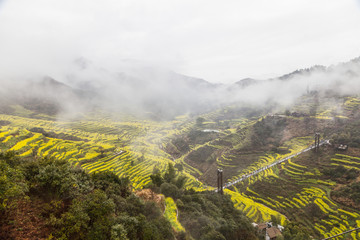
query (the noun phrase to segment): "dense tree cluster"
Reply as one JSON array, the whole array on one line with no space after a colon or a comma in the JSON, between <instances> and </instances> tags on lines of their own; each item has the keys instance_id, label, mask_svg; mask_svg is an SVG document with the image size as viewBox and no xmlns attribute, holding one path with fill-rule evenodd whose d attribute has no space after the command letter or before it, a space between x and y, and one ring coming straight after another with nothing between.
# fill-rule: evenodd
<instances>
[{"instance_id":1,"label":"dense tree cluster","mask_svg":"<svg viewBox=\"0 0 360 240\"><path fill-rule=\"evenodd\" d=\"M350 146L351 147L360 147L360 121L355 121L353 122L348 124L340 131L336 133L332 134L331 138L332 138L335 144L346 144Z\"/></svg>"},{"instance_id":2,"label":"dense tree cluster","mask_svg":"<svg viewBox=\"0 0 360 240\"><path fill-rule=\"evenodd\" d=\"M82 139L78 137L71 135L63 133L48 132L43 129L44 128L34 127L36 128L31 128L29 131L37 133L39 133L43 134L43 136L50 138L54 138L66 140L77 141L83 141L88 142L88 140L86 139Z\"/></svg>"},{"instance_id":3,"label":"dense tree cluster","mask_svg":"<svg viewBox=\"0 0 360 240\"><path fill-rule=\"evenodd\" d=\"M185 191L177 201L177 204L180 211L179 219L182 224L191 234L195 239L208 240L212 239L216 240L231 239L233 240L242 239L246 240L257 239L257 236L255 230L252 226L249 219L233 206L233 203L228 195L222 195L211 192L203 192Z\"/></svg>"},{"instance_id":4,"label":"dense tree cluster","mask_svg":"<svg viewBox=\"0 0 360 240\"><path fill-rule=\"evenodd\" d=\"M4 225L13 224L11 220L11 214L17 211L18 204L28 201L37 203L42 211L38 214L44 230L44 236L59 239L112 239L116 240L137 239L194 239L233 239L257 239L257 235L248 218L239 211L235 209L229 196L224 196L211 192L197 192L183 189L187 178L176 173L174 166L169 164L166 171L162 174L158 170L151 175L152 183L149 187L160 193L175 200L179 211L178 218L187 231L178 233L173 230L169 221L165 219L159 206L154 201L145 201L134 195L128 178L121 178L110 172L102 172L94 174L89 174L65 161L52 158L32 159L23 159L10 152L0 153L0 194L1 214L0 228L4 230ZM2 232L0 238L12 238L11 232Z\"/></svg>"},{"instance_id":5,"label":"dense tree cluster","mask_svg":"<svg viewBox=\"0 0 360 240\"><path fill-rule=\"evenodd\" d=\"M343 199L348 199L352 201L342 201L343 204L351 206L351 202L355 203L352 207L359 208L360 202L360 182L356 181L359 176L359 171L355 169L348 169L343 166L338 166L335 168L327 168L323 170L324 175L328 178L341 184L342 187L337 188L331 191L331 196L338 200Z\"/></svg>"},{"instance_id":6,"label":"dense tree cluster","mask_svg":"<svg viewBox=\"0 0 360 240\"><path fill-rule=\"evenodd\" d=\"M348 169L343 166L339 165L340 166L326 168L322 171L325 176L326 177L334 181L341 183L349 183L347 182L355 179L358 177L359 173L356 169Z\"/></svg>"},{"instance_id":7,"label":"dense tree cluster","mask_svg":"<svg viewBox=\"0 0 360 240\"><path fill-rule=\"evenodd\" d=\"M359 205L360 203L360 182L354 182L336 191L333 191L332 194L333 195L336 197L340 197L347 196L357 204Z\"/></svg>"},{"instance_id":8,"label":"dense tree cluster","mask_svg":"<svg viewBox=\"0 0 360 240\"><path fill-rule=\"evenodd\" d=\"M48 235L56 239L176 239L205 239L257 239L256 234L248 219L240 212L235 209L229 197L209 192L198 193L192 190L185 190L184 185L186 181L185 177L177 174L173 165L169 164L167 169L162 175L159 171L155 171L151 178L153 182L150 187L175 200L179 210L179 219L187 232L175 233L170 224L163 216L162 211L156 203L151 201L145 201L134 195L128 178L120 178L110 172L102 172L90 175L78 168L73 167L69 162L52 158L32 159L23 159L18 157L12 152L0 153L0 199L1 207L0 214L3 220L0 224L0 229L12 221L5 221L20 201L33 201L40 198L42 212L40 217L45 224ZM1 234L0 238L10 237L10 232Z\"/></svg>"},{"instance_id":9,"label":"dense tree cluster","mask_svg":"<svg viewBox=\"0 0 360 240\"><path fill-rule=\"evenodd\" d=\"M65 161L48 158L36 160L23 160L17 157L11 152L0 153L0 197L1 209L0 213L3 219L16 207L16 200L21 201L25 199L31 201L36 198L42 199L44 211L41 216L51 230L51 236L57 239L114 239L118 240L135 239L175 239L170 223L164 218L161 209L153 202L145 202L132 193L129 180L125 178L119 178L111 172L103 172L89 175L80 169L75 168ZM5 221L1 221L1 225L10 224ZM7 236L0 236L1 239ZM11 234L3 232L2 234Z\"/></svg>"},{"instance_id":10,"label":"dense tree cluster","mask_svg":"<svg viewBox=\"0 0 360 240\"><path fill-rule=\"evenodd\" d=\"M277 147L279 147L282 136L283 131L287 124L285 119L281 118L279 119L271 117L267 117L257 122L253 125L253 133L251 137L251 144L254 146L261 147L269 145Z\"/></svg>"},{"instance_id":11,"label":"dense tree cluster","mask_svg":"<svg viewBox=\"0 0 360 240\"><path fill-rule=\"evenodd\" d=\"M224 239L239 240L241 239L246 240L257 239L257 235L255 230L252 226L249 219L241 212L234 207L233 203L228 195L221 195L214 192L196 192L191 189L186 191L183 187L186 179L182 176L177 176L172 164L169 164L167 170L163 175L159 171L151 176L153 184L151 187L156 191L160 192L166 196L172 197L176 202L179 212L179 220L185 228L187 232L186 238L191 239L191 238L205 240L226 240Z\"/></svg>"},{"instance_id":12,"label":"dense tree cluster","mask_svg":"<svg viewBox=\"0 0 360 240\"><path fill-rule=\"evenodd\" d=\"M308 232L304 227L299 224L293 223L288 223L288 224L285 228L282 234L283 234L283 239L286 240L304 240L311 239L311 238Z\"/></svg>"}]
</instances>

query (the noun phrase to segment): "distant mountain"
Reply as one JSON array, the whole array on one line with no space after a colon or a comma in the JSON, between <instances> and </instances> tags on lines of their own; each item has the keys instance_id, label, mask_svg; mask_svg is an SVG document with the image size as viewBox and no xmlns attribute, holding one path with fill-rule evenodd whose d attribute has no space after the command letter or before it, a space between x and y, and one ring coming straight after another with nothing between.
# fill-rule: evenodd
<instances>
[{"instance_id":1,"label":"distant mountain","mask_svg":"<svg viewBox=\"0 0 360 240\"><path fill-rule=\"evenodd\" d=\"M155 67L141 65L133 62L131 66L119 64L119 68L115 70L110 70L99 67L88 61L78 60L70 73L66 75L64 82L75 88L95 93L94 103L114 111L149 112L161 118L166 118L190 112L203 112L212 109L218 105L217 93L219 85L210 83L204 80L183 75L167 70Z\"/></svg>"},{"instance_id":2,"label":"distant mountain","mask_svg":"<svg viewBox=\"0 0 360 240\"><path fill-rule=\"evenodd\" d=\"M301 75L302 76L308 76L315 72L320 72L320 71L324 72L328 69L324 66L320 65L316 65L309 68L302 69L296 70L292 72L279 77L277 78L283 80L288 80L290 79Z\"/></svg>"},{"instance_id":3,"label":"distant mountain","mask_svg":"<svg viewBox=\"0 0 360 240\"><path fill-rule=\"evenodd\" d=\"M250 78L246 78L244 79L237 81L239 82L234 83L242 88L245 88L251 85L256 84L260 81L258 80L257 80Z\"/></svg>"},{"instance_id":4,"label":"distant mountain","mask_svg":"<svg viewBox=\"0 0 360 240\"><path fill-rule=\"evenodd\" d=\"M13 83L15 84L8 85L6 91L2 95L1 105L2 105L1 109L5 110L8 114L12 112L12 106L19 105L27 109L39 114L55 115L64 111L67 111L75 105L83 105L90 99L87 93L81 90L75 89L50 77L47 76L42 78L25 81L20 81L19 84Z\"/></svg>"},{"instance_id":5,"label":"distant mountain","mask_svg":"<svg viewBox=\"0 0 360 240\"><path fill-rule=\"evenodd\" d=\"M8 105L19 104L26 108L39 113L45 113L53 115L63 112L69 112L76 113L87 110L97 108L111 111L126 112L143 115L149 115L156 119L170 118L186 113L199 114L221 107L241 102L263 104L270 100L279 103L289 104L296 98L309 91L336 91L340 94L346 94L360 92L360 57L347 62L328 67L320 66L314 66L310 68L297 70L279 77L265 80L258 80L250 78L246 78L230 85L210 83L203 79L186 76L169 70L156 67L133 61L120 62L115 69L107 69L97 65L85 59L81 58L76 60L65 72L49 77L38 77L31 80L13 81L5 81L0 90L1 97L0 102L0 110L9 111Z\"/></svg>"},{"instance_id":6,"label":"distant mountain","mask_svg":"<svg viewBox=\"0 0 360 240\"><path fill-rule=\"evenodd\" d=\"M287 80L300 76L304 77L309 76L313 74L333 74L331 73L348 74L354 76L352 77L359 76L360 74L360 57L357 57L347 62L336 64L338 65L333 65L328 67L320 65L316 65L309 68L301 69L295 71L288 74L286 74L277 78L283 80Z\"/></svg>"}]
</instances>

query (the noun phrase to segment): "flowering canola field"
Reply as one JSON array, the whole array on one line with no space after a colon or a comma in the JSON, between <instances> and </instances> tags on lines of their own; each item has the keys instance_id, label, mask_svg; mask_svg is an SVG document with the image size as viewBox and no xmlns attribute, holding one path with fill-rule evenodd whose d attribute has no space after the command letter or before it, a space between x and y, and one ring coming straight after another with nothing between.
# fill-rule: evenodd
<instances>
[{"instance_id":1,"label":"flowering canola field","mask_svg":"<svg viewBox=\"0 0 360 240\"><path fill-rule=\"evenodd\" d=\"M131 117L124 119L118 120L111 117L93 116L84 119L80 121L55 121L0 114L0 120L9 121L11 124L0 127L0 148L2 151L11 150L15 151L18 155L25 157L54 157L58 159L65 159L77 166L82 168L91 173L101 171L112 171L121 177L129 177L135 189L141 188L150 182L150 176L155 166L160 169L165 169L168 163L172 161L169 155L162 150L163 144L175 134L180 134L188 129L191 123L188 123L186 118L177 119L173 121L159 123L153 121L132 119ZM190 175L186 186L201 188L202 184ZM52 137L47 137L41 133L30 131L34 128L41 128L46 132L53 132ZM77 138L66 137L63 136L71 136Z\"/></svg>"}]
</instances>

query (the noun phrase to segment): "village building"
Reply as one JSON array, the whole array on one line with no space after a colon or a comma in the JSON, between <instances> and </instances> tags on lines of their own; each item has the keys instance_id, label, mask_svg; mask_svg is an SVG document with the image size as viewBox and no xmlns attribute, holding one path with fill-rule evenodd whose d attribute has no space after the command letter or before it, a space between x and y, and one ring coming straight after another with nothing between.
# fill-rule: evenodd
<instances>
[{"instance_id":1,"label":"village building","mask_svg":"<svg viewBox=\"0 0 360 240\"><path fill-rule=\"evenodd\" d=\"M335 146L336 150L342 151L346 151L348 149L348 145L342 144L336 144Z\"/></svg>"},{"instance_id":2,"label":"village building","mask_svg":"<svg viewBox=\"0 0 360 240\"><path fill-rule=\"evenodd\" d=\"M274 227L269 227L271 228L267 228L266 231L266 235L265 239L268 240L273 240L278 239L276 238L282 235L280 230L278 228Z\"/></svg>"}]
</instances>

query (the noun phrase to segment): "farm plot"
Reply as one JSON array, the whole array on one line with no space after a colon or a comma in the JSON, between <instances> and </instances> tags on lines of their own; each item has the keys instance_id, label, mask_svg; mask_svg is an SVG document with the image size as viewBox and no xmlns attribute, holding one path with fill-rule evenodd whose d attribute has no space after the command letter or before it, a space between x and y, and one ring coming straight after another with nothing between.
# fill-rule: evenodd
<instances>
[{"instance_id":1,"label":"farm plot","mask_svg":"<svg viewBox=\"0 0 360 240\"><path fill-rule=\"evenodd\" d=\"M149 182L154 166L162 170L166 169L167 164L171 161L170 156L161 149L162 145L175 134L180 134L184 131L187 131L191 125L185 117L172 121L159 123L145 120L136 120L129 118L124 121L117 122L109 118L86 118L82 121L68 122L56 122L49 120L28 118L24 117L0 114L0 120L9 121L10 125L1 127L0 132L0 148L4 151L10 149L16 151L20 155L26 157L34 156L45 157L54 157L60 159L65 159L74 164L81 167L90 172L103 171L114 171L117 175L122 177L127 176L132 182L134 189L141 188ZM201 189L203 184L193 177L187 181L186 186ZM55 136L56 137L47 137L41 133L33 133L28 130L36 128ZM71 136L76 137L76 141L72 140Z\"/></svg>"},{"instance_id":2,"label":"farm plot","mask_svg":"<svg viewBox=\"0 0 360 240\"><path fill-rule=\"evenodd\" d=\"M165 200L165 206L166 206L164 214L165 218L168 219L171 224L173 228L176 232L184 232L185 230L184 228L178 220L177 217L177 207L174 201L171 197L167 197Z\"/></svg>"},{"instance_id":3,"label":"farm plot","mask_svg":"<svg viewBox=\"0 0 360 240\"><path fill-rule=\"evenodd\" d=\"M252 201L247 200L247 205L252 207L247 214L254 220L260 220L258 211L264 210L256 210L256 206L254 203L262 204L274 211L282 214L292 220L300 223L308 229L312 236L329 237L353 228L357 225L356 221L360 218L360 213L353 209L341 205L331 199L329 194L330 190L336 183L324 179L320 171L314 165L310 166L305 166L299 157L285 162L279 167L278 171L274 171L276 176L267 177L266 181L259 180L255 182L250 181L246 186L246 191L240 194L244 197ZM336 154L336 158L331 159L330 163L342 164L349 167L353 166L360 159L351 156ZM346 239L352 235L348 234L348 236L340 237L338 239ZM310 154L306 156L302 156L305 160Z\"/></svg>"},{"instance_id":4,"label":"farm plot","mask_svg":"<svg viewBox=\"0 0 360 240\"><path fill-rule=\"evenodd\" d=\"M355 157L342 154L337 154L334 156L336 157L331 159L332 162L331 165L338 166L340 165L346 167L344 168L360 170L360 159L359 157Z\"/></svg>"}]
</instances>

